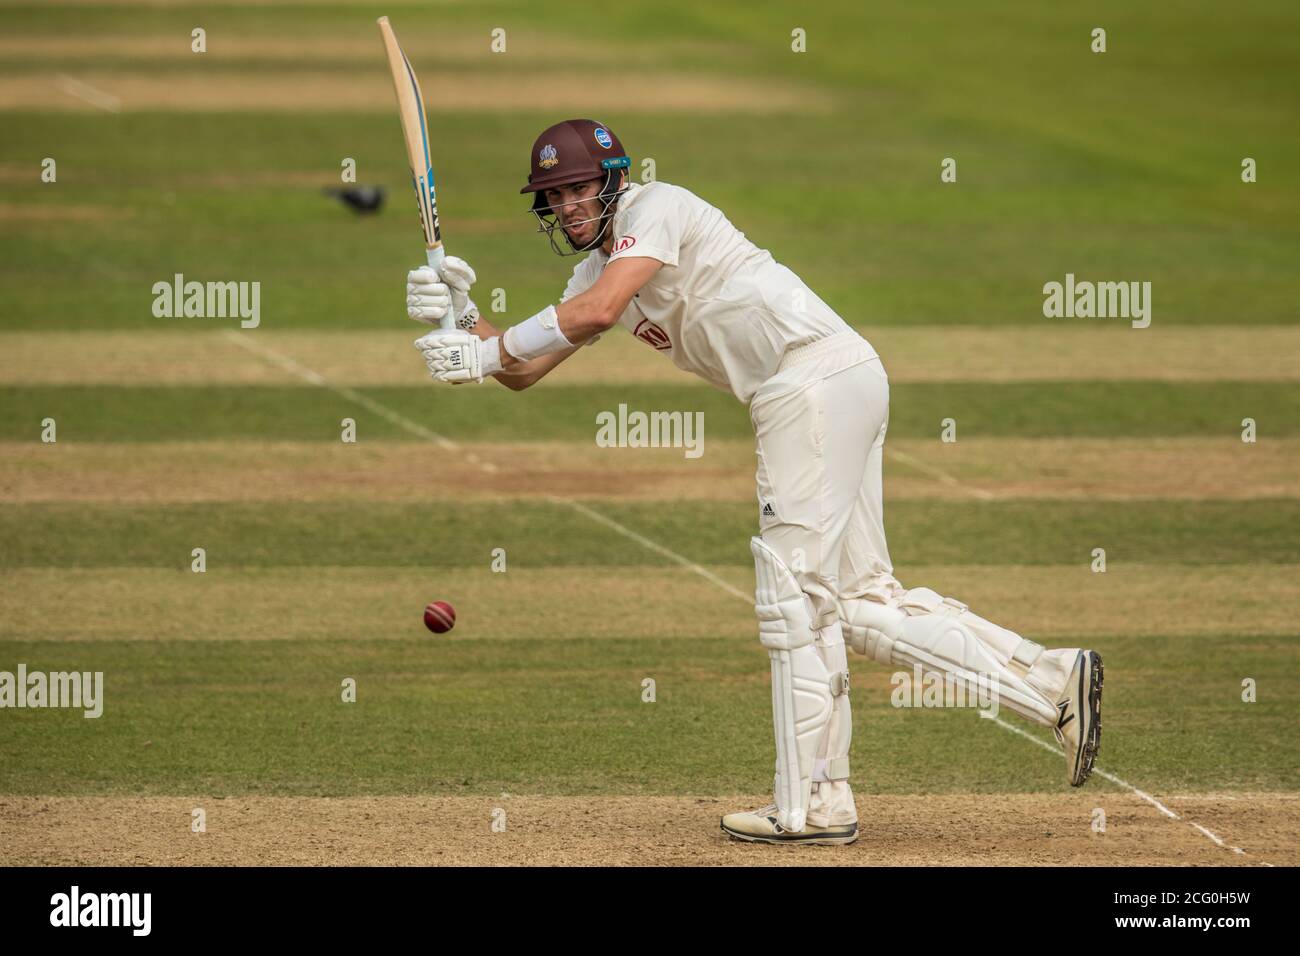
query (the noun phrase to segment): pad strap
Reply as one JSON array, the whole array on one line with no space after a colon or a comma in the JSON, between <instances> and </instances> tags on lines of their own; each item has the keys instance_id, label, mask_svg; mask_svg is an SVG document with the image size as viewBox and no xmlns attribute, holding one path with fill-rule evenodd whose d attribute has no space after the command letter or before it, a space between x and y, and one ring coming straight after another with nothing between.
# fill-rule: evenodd
<instances>
[{"instance_id":1,"label":"pad strap","mask_svg":"<svg viewBox=\"0 0 1300 956\"><path fill-rule=\"evenodd\" d=\"M1044 647L1040 644L1027 639L1022 639L1016 647L1008 664L1008 668L1019 675L1022 679L1027 678L1029 671L1035 664L1044 651Z\"/></svg>"},{"instance_id":2,"label":"pad strap","mask_svg":"<svg viewBox=\"0 0 1300 956\"><path fill-rule=\"evenodd\" d=\"M844 780L848 779L850 775L848 757L840 757L828 760L820 758L815 761L812 778L813 782Z\"/></svg>"}]
</instances>

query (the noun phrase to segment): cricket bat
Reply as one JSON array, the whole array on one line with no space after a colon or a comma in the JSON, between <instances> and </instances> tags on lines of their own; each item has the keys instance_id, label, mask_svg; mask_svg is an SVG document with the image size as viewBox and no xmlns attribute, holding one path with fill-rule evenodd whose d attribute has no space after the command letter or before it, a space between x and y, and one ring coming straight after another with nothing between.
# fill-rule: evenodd
<instances>
[{"instance_id":1,"label":"cricket bat","mask_svg":"<svg viewBox=\"0 0 1300 956\"><path fill-rule=\"evenodd\" d=\"M398 103L399 113L425 241L428 265L437 270L444 257L437 208L435 185L423 97L415 74L399 45L387 17L383 16L377 21L383 40ZM453 329L456 317L450 312L439 322L443 329Z\"/></svg>"}]
</instances>

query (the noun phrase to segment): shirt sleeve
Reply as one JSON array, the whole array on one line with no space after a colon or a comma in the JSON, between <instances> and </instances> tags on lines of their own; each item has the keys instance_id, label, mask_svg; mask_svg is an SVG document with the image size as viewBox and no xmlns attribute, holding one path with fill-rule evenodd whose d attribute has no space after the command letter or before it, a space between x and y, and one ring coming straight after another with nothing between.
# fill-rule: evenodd
<instances>
[{"instance_id":1,"label":"shirt sleeve","mask_svg":"<svg viewBox=\"0 0 1300 956\"><path fill-rule=\"evenodd\" d=\"M589 256L578 263L575 267L572 275L560 299L561 304L586 291L593 285L599 273L593 271L590 265L591 257ZM593 345L602 335L598 334L587 341L585 345Z\"/></svg>"},{"instance_id":2,"label":"shirt sleeve","mask_svg":"<svg viewBox=\"0 0 1300 956\"><path fill-rule=\"evenodd\" d=\"M561 304L584 292L594 284L595 278L589 269L589 257L579 262L574 268L572 275L560 299Z\"/></svg>"},{"instance_id":3,"label":"shirt sleeve","mask_svg":"<svg viewBox=\"0 0 1300 956\"><path fill-rule=\"evenodd\" d=\"M620 258L649 257L673 267L678 266L678 257L688 211L673 190L660 183L660 188L647 187L628 208L620 223L616 225L615 240L610 262Z\"/></svg>"}]
</instances>

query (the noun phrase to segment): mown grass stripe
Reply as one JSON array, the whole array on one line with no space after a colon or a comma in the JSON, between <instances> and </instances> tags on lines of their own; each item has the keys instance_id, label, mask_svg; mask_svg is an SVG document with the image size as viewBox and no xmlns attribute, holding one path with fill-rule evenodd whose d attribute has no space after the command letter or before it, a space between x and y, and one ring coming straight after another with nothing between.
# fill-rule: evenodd
<instances>
[{"instance_id":1,"label":"mown grass stripe","mask_svg":"<svg viewBox=\"0 0 1300 956\"><path fill-rule=\"evenodd\" d=\"M6 710L7 733L0 734L0 793L243 793L325 795L368 793L758 793L771 777L770 699L766 656L755 640L717 641L659 637L649 614L641 631L609 634L595 642L538 637L451 642L429 637L365 644L352 640L56 643L0 641L0 669L103 671L104 716L91 720L72 710ZM1298 692L1297 642L1249 635L1132 637L1116 634L1098 642L1107 661L1107 768L1162 791L1220 789L1293 789L1298 747L1289 700ZM1002 733L978 733L979 718L970 709L927 710L890 707L890 669L854 656L854 754L875 792L1061 791L1061 765L1028 747L1009 745ZM1243 673L1273 689L1245 708L1236 692ZM343 678L356 680L357 703L341 702ZM656 701L643 703L641 681L656 680Z\"/></svg>"},{"instance_id":2,"label":"mown grass stripe","mask_svg":"<svg viewBox=\"0 0 1300 956\"><path fill-rule=\"evenodd\" d=\"M1300 435L1300 389L1288 382L1120 382L995 383L894 385L891 390L891 436L939 438L944 418L955 419L958 437L1100 437L1215 435L1237 441L1243 418L1254 418L1261 436ZM342 396L306 387L0 387L0 405L7 411L0 423L0 440L38 439L42 418L56 418L62 439L73 441L158 441L247 437L338 441L342 417L356 418L360 437L416 439L410 433ZM636 385L613 391L607 386L541 386L520 395L492 383L479 387L406 387L357 389L359 393L440 434L456 440L595 440L597 415L625 403L629 410L704 412L706 437L739 438L753 435L746 407L721 391L690 386Z\"/></svg>"},{"instance_id":3,"label":"mown grass stripe","mask_svg":"<svg viewBox=\"0 0 1300 956\"><path fill-rule=\"evenodd\" d=\"M932 323L1044 327L1041 286L1072 272L1089 281L1152 281L1153 329L1192 324L1295 324L1296 190L1285 182L1252 191L1221 171L1228 158L1206 145L1199 117L1165 148L1135 154L1127 134L1102 147L1079 127L1042 129L1052 114L1034 99L1019 119L1006 119L1007 99L1029 85L1016 76L993 99L998 108L957 134L952 117L971 108L969 100L893 124L885 137L856 129L828 139L823 118L782 116L783 133L792 142L818 142L821 174L810 177L793 150L771 149L770 123L739 115L626 116L618 132L642 156L672 157L671 177L721 207L740 229L794 270L847 320L864 328ZM396 328L406 321L393 302L411 255L397 206L362 221L319 194L322 155L354 157L370 179L405 189L404 160L391 149L391 115L321 114L308 131L281 116L242 112L211 116L177 140L175 114L26 114L0 144L0 164L25 169L31 155L62 151L79 156L78 203L132 211L129 220L6 222L0 233L0 274L10 279L1 327L14 329L207 328L222 320L159 320L150 311L150 286L180 270L189 278L262 282L263 329ZM512 315L527 315L556 298L568 275L526 224L512 183L518 178L518 148L508 145L538 117L523 111L494 115L477 111L439 116L440 133L464 147L451 153L440 176L457 185L445 228L479 273L508 290ZM61 282L65 248L80 244L100 249L113 276L88 314L74 287ZM935 152L955 144L978 173L970 188L935 190L930 173ZM1289 112L1268 110L1262 96L1251 101L1262 112L1242 125L1243 135L1275 129L1278 151L1290 150ZM48 190L33 176L15 181L12 202L49 203ZM955 85L942 81L907 101L942 102ZM474 233L483 220L518 223L508 232ZM258 181L297 170L307 181ZM858 176L855 190L841 186L845 176ZM256 247L239 239L257 234Z\"/></svg>"},{"instance_id":4,"label":"mown grass stripe","mask_svg":"<svg viewBox=\"0 0 1300 956\"><path fill-rule=\"evenodd\" d=\"M577 517L569 506L531 500L458 502L453 505L378 503L236 503L154 507L95 505L0 505L0 567L189 567L191 548L207 548L209 568L259 566L477 567L488 563L492 548L504 547L517 567L662 565L668 562L630 539ZM926 564L1090 564L1093 548L1105 548L1110 564L1300 563L1300 502L1292 498L1233 502L1199 501L1090 502L1077 500L992 502L914 501L890 503L885 516L895 566ZM592 502L604 515L701 565L751 565L747 539L758 530L755 505L724 502L602 502Z\"/></svg>"},{"instance_id":5,"label":"mown grass stripe","mask_svg":"<svg viewBox=\"0 0 1300 956\"><path fill-rule=\"evenodd\" d=\"M1128 381L1295 381L1300 378L1300 326L1280 327L1198 326L1162 328L1139 334L1125 328L1088 326L1064 322L1035 327L863 326L859 328L879 352L892 384L981 382ZM65 385L189 386L302 385L302 371L267 359L278 354L341 386L363 387L428 385L428 370L410 344L418 329L395 324L390 330L211 331L199 326L97 332L94 353L84 350L84 331L0 332L0 384L12 386ZM702 390L709 387L633 336L620 329L563 364L547 378L546 385L697 384ZM497 328L512 324L515 318L492 315ZM247 352L264 353L254 360Z\"/></svg>"},{"instance_id":6,"label":"mown grass stripe","mask_svg":"<svg viewBox=\"0 0 1300 956\"><path fill-rule=\"evenodd\" d=\"M461 454L449 454L434 443L372 439L356 444L315 441L276 442L253 439L153 443L67 442L54 446L30 442L0 442L0 497L12 503L83 502L160 505L204 501L427 501L431 488L445 489L459 500L570 496L675 502L681 499L750 502L755 496L755 447L753 439L711 439L700 458L690 459L683 448L604 448L589 442L464 442ZM1139 500L1144 499L1229 500L1300 497L1300 438L1273 438L1253 444L1219 438L1044 439L966 438L957 443L892 437L887 445L884 467L887 500L934 498Z\"/></svg>"},{"instance_id":7,"label":"mown grass stripe","mask_svg":"<svg viewBox=\"0 0 1300 956\"><path fill-rule=\"evenodd\" d=\"M158 568L10 568L0 579L0 639L39 641L282 641L344 639L365 643L423 636L422 610L431 599L449 600L458 612L455 629L445 640L472 641L530 637L586 642L645 629L652 620L655 635L709 641L754 640L756 623L747 605L754 582L753 568L729 564L711 569L747 597L742 603L712 582L670 566L565 566L538 568L508 564L505 572L494 572L486 565L437 569L381 567L245 568L203 575ZM1300 565L1137 565L1120 562L1101 575L1084 566L910 565L897 569L905 584L929 587L963 601L983 616L1041 642L1123 635L1222 635L1239 632L1288 638L1300 633L1293 609L1300 600ZM573 580L596 580L584 613L573 613ZM68 614L69 592L92 614ZM671 614L658 609L671 592ZM1243 594L1239 582L1250 580L1249 593Z\"/></svg>"}]
</instances>

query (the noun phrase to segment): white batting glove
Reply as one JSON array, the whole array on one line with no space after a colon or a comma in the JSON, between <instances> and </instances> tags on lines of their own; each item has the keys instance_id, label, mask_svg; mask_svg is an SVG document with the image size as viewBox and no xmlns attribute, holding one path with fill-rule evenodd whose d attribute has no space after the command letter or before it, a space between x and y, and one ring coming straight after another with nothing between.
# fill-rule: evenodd
<instances>
[{"instance_id":1,"label":"white batting glove","mask_svg":"<svg viewBox=\"0 0 1300 956\"><path fill-rule=\"evenodd\" d=\"M442 276L428 265L409 271L406 292L407 313L413 320L437 326L450 311L457 317L457 328L471 329L478 319L478 309L469 297L468 292L476 278L472 270L465 261L456 257L447 257L442 264Z\"/></svg>"},{"instance_id":2,"label":"white batting glove","mask_svg":"<svg viewBox=\"0 0 1300 956\"><path fill-rule=\"evenodd\" d=\"M469 293L476 280L476 273L464 259L453 256L447 256L441 261L438 272L441 280L450 290L453 310L458 317L465 316L472 310L477 319L477 311L469 297Z\"/></svg>"},{"instance_id":3,"label":"white batting glove","mask_svg":"<svg viewBox=\"0 0 1300 956\"><path fill-rule=\"evenodd\" d=\"M414 344L422 353L433 379L449 383L482 382L484 378L502 370L499 337L484 340L470 332L455 329L433 331L416 340Z\"/></svg>"},{"instance_id":4,"label":"white batting glove","mask_svg":"<svg viewBox=\"0 0 1300 956\"><path fill-rule=\"evenodd\" d=\"M437 273L432 267L424 266L409 272L406 289L407 314L414 320L436 326L452 307L452 297L450 288L441 281Z\"/></svg>"}]
</instances>

